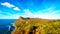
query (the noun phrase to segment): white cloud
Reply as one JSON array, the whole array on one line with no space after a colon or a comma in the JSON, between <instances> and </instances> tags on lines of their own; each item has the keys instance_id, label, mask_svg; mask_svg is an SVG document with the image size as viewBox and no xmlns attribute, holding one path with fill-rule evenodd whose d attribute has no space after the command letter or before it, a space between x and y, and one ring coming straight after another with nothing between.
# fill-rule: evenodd
<instances>
[{"instance_id":1,"label":"white cloud","mask_svg":"<svg viewBox=\"0 0 60 34\"><path fill-rule=\"evenodd\" d=\"M20 9L14 5L9 3L10 2L5 2L0 4L9 8L13 8L13 10L21 11L20 10Z\"/></svg>"},{"instance_id":2,"label":"white cloud","mask_svg":"<svg viewBox=\"0 0 60 34\"><path fill-rule=\"evenodd\" d=\"M12 9L19 11L21 10L17 7L16 7Z\"/></svg>"},{"instance_id":3,"label":"white cloud","mask_svg":"<svg viewBox=\"0 0 60 34\"><path fill-rule=\"evenodd\" d=\"M24 9L24 12L29 16L27 17L33 16L33 15L29 9Z\"/></svg>"},{"instance_id":4,"label":"white cloud","mask_svg":"<svg viewBox=\"0 0 60 34\"><path fill-rule=\"evenodd\" d=\"M39 12L35 14L34 14L34 17L37 17L37 18L43 18L43 19L60 19L60 14L58 14L58 12L60 12L60 10L53 10L52 9L47 11L49 11L43 14L39 14ZM44 12L44 11L43 11ZM57 13L57 14L56 14Z\"/></svg>"},{"instance_id":5,"label":"white cloud","mask_svg":"<svg viewBox=\"0 0 60 34\"><path fill-rule=\"evenodd\" d=\"M37 11L35 14L34 13L32 14L30 10L28 10L27 9L23 11L28 15L28 17L32 17L32 18L42 18L42 19L60 19L60 14L58 14L58 12L60 12L60 10L54 10L50 8L50 9L48 8L48 9L46 9L46 10L44 9L44 10L39 10L39 12ZM45 11L48 11L46 13L41 14L40 11L42 12L42 11L45 12ZM49 10L48 10L49 9ZM57 13L57 14L56 13Z\"/></svg>"},{"instance_id":6,"label":"white cloud","mask_svg":"<svg viewBox=\"0 0 60 34\"><path fill-rule=\"evenodd\" d=\"M7 2L2 3L0 4L9 8L11 8L15 7L15 6Z\"/></svg>"},{"instance_id":7,"label":"white cloud","mask_svg":"<svg viewBox=\"0 0 60 34\"><path fill-rule=\"evenodd\" d=\"M38 14L40 15L36 14L35 13L34 18L38 18L47 19L60 19L60 15L56 15L50 14L52 15L48 14Z\"/></svg>"}]
</instances>

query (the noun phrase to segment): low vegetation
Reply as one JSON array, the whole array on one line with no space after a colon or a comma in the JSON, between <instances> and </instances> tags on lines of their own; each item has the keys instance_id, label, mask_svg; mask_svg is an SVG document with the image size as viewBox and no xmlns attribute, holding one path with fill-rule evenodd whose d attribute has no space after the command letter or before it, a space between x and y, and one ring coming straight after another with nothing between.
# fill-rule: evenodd
<instances>
[{"instance_id":1,"label":"low vegetation","mask_svg":"<svg viewBox=\"0 0 60 34\"><path fill-rule=\"evenodd\" d=\"M12 33L13 34L60 34L60 20L50 20L37 18L25 18L21 17L14 23L15 29Z\"/></svg>"}]
</instances>

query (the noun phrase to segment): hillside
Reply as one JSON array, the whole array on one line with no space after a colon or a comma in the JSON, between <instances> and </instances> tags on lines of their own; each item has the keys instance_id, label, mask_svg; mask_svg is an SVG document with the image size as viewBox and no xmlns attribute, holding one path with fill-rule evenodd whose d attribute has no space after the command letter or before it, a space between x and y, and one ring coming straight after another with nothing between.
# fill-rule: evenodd
<instances>
[{"instance_id":1,"label":"hillside","mask_svg":"<svg viewBox=\"0 0 60 34\"><path fill-rule=\"evenodd\" d=\"M60 34L60 20L51 20L38 18L25 18L21 17L14 23L15 29L12 33L13 34Z\"/></svg>"}]
</instances>

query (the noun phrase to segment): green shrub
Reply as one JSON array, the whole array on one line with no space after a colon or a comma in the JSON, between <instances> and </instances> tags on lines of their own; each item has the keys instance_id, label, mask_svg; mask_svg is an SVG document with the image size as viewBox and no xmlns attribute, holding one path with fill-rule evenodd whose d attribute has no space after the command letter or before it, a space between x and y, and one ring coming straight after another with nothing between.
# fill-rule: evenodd
<instances>
[{"instance_id":1,"label":"green shrub","mask_svg":"<svg viewBox=\"0 0 60 34\"><path fill-rule=\"evenodd\" d=\"M51 24L46 26L46 27L43 28L44 32L44 34L60 34L60 24L59 26L60 23L58 22L53 22L55 23L51 23Z\"/></svg>"}]
</instances>

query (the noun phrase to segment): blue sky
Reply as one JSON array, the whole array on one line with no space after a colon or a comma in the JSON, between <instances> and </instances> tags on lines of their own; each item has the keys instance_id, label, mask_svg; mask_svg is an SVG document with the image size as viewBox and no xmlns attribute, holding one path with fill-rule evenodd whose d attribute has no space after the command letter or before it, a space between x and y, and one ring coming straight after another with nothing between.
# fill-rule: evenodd
<instances>
[{"instance_id":1,"label":"blue sky","mask_svg":"<svg viewBox=\"0 0 60 34\"><path fill-rule=\"evenodd\" d=\"M0 0L0 19L18 19L20 16L25 17L38 18L51 19L60 19L60 0Z\"/></svg>"}]
</instances>

